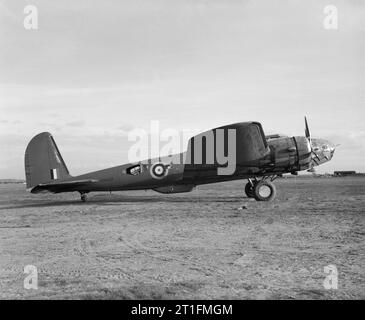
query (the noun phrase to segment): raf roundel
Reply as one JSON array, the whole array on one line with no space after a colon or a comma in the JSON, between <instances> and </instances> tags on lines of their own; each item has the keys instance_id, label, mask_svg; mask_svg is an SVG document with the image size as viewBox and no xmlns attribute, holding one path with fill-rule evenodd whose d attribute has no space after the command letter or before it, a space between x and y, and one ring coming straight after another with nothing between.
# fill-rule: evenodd
<instances>
[{"instance_id":1,"label":"raf roundel","mask_svg":"<svg viewBox=\"0 0 365 320\"><path fill-rule=\"evenodd\" d=\"M167 171L167 169L165 165L161 163L156 163L158 164L154 164L151 168L151 173L152 177L153 177L157 179L161 179L166 175Z\"/></svg>"}]
</instances>

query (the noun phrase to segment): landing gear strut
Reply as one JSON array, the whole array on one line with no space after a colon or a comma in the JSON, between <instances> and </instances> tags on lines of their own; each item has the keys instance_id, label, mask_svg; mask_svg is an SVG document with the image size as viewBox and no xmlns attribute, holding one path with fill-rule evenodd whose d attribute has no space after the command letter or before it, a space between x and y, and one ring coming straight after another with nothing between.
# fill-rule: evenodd
<instances>
[{"instance_id":1,"label":"landing gear strut","mask_svg":"<svg viewBox=\"0 0 365 320\"><path fill-rule=\"evenodd\" d=\"M250 178L249 180L245 187L245 192L248 198L255 198L256 201L270 201L274 199L276 195L276 190L275 185L271 182L277 177L271 177L269 181L268 177L265 177L261 180L256 180L252 181Z\"/></svg>"},{"instance_id":2,"label":"landing gear strut","mask_svg":"<svg viewBox=\"0 0 365 320\"><path fill-rule=\"evenodd\" d=\"M248 198L254 198L253 187L254 189L254 182L250 181L252 180L250 178L249 181L246 185L245 188L245 192Z\"/></svg>"}]
</instances>

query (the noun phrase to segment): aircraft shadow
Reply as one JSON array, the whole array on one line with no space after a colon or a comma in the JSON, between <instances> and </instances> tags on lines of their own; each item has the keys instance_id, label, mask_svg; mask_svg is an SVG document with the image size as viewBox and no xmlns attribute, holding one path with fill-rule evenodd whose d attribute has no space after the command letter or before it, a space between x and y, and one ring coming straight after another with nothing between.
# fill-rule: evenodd
<instances>
[{"instance_id":1,"label":"aircraft shadow","mask_svg":"<svg viewBox=\"0 0 365 320\"><path fill-rule=\"evenodd\" d=\"M84 204L80 199L68 200L59 200L61 201L53 200L54 201L48 200L35 201L31 200L17 201L12 205L4 206L0 206L0 211L12 209L31 208L53 207L74 206L76 205L81 206L86 206L94 204L99 204L103 206L111 205L120 205L132 203L138 203L142 204L153 203L216 203L241 202L249 199L241 197L224 197L218 198L215 196L189 197L179 197L173 198L167 197L125 196L115 196L111 197L107 196L90 196Z\"/></svg>"}]
</instances>

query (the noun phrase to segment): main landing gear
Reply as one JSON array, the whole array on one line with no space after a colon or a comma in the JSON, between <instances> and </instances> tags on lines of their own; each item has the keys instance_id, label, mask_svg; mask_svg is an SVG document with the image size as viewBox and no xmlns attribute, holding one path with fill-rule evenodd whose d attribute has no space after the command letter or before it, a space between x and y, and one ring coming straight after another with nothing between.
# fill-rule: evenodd
<instances>
[{"instance_id":1,"label":"main landing gear","mask_svg":"<svg viewBox=\"0 0 365 320\"><path fill-rule=\"evenodd\" d=\"M245 192L248 198L253 198L258 201L270 201L274 199L276 195L276 188L272 181L274 181L276 177L265 177L261 180L254 180L248 179L248 182L245 187Z\"/></svg>"}]
</instances>

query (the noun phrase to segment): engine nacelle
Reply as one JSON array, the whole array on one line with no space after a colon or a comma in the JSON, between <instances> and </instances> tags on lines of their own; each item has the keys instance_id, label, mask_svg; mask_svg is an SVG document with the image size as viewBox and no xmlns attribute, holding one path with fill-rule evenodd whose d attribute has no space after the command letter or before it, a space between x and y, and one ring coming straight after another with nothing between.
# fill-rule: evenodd
<instances>
[{"instance_id":1,"label":"engine nacelle","mask_svg":"<svg viewBox=\"0 0 365 320\"><path fill-rule=\"evenodd\" d=\"M270 140L268 141L271 151L270 155L271 159L271 164L279 171L299 171L309 169L311 166L311 147L307 137L297 136L295 137L288 137Z\"/></svg>"},{"instance_id":2,"label":"engine nacelle","mask_svg":"<svg viewBox=\"0 0 365 320\"><path fill-rule=\"evenodd\" d=\"M294 140L296 144L297 154L297 170L299 171L307 169L311 167L312 152L309 140L306 137L300 136L296 137L293 137Z\"/></svg>"}]
</instances>

